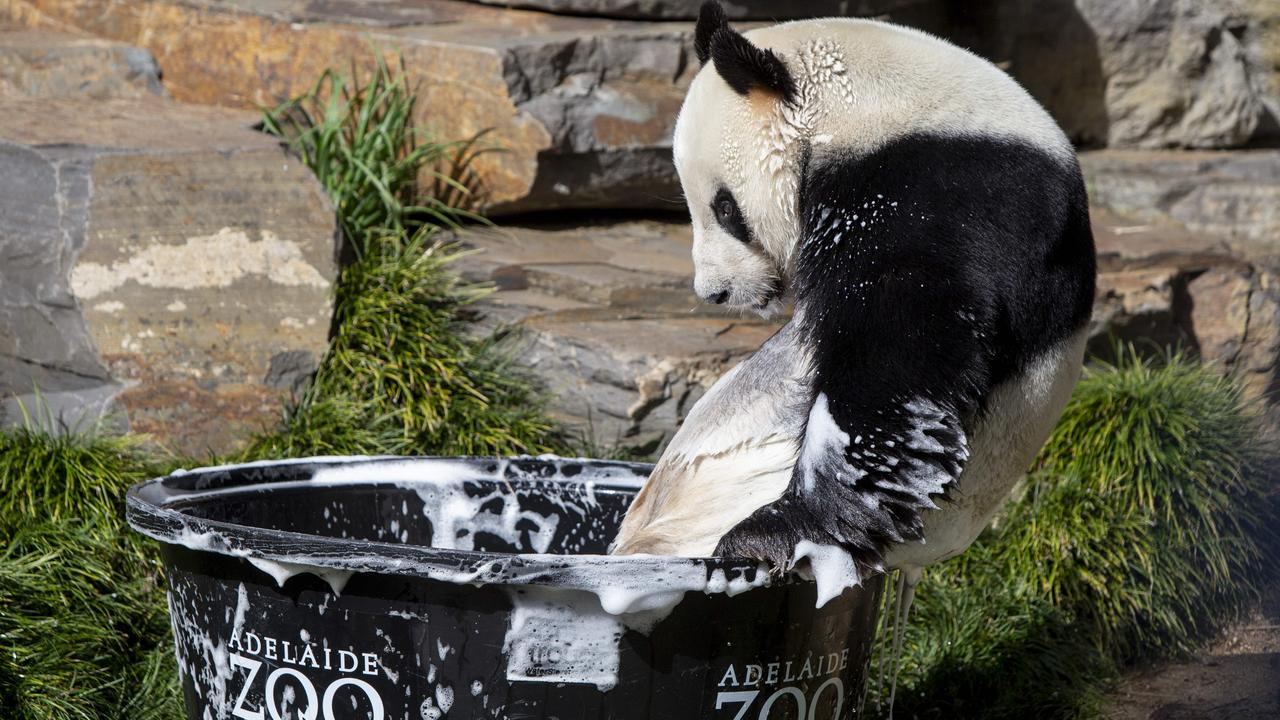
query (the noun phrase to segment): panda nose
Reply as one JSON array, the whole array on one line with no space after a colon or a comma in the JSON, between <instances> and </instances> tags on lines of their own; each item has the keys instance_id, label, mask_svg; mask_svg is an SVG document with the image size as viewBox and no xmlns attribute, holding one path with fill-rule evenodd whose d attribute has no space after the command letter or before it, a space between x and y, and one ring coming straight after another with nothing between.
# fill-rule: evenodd
<instances>
[{"instance_id":1,"label":"panda nose","mask_svg":"<svg viewBox=\"0 0 1280 720\"><path fill-rule=\"evenodd\" d=\"M729 294L729 290L722 290L720 292L708 297L707 301L714 304L723 304L728 298Z\"/></svg>"}]
</instances>

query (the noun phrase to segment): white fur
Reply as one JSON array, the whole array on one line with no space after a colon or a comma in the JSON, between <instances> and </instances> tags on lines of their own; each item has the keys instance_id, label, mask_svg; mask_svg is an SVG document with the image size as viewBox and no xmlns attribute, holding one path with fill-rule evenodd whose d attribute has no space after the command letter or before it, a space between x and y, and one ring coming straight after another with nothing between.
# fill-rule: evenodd
<instances>
[{"instance_id":1,"label":"white fur","mask_svg":"<svg viewBox=\"0 0 1280 720\"><path fill-rule=\"evenodd\" d=\"M816 482L817 466L824 457L841 456L850 443L850 436L841 429L830 413L828 400L825 393L819 393L810 412L808 421L806 425L804 443L798 463L804 480L803 488L807 493L813 490Z\"/></svg>"},{"instance_id":2,"label":"white fur","mask_svg":"<svg viewBox=\"0 0 1280 720\"><path fill-rule=\"evenodd\" d=\"M758 352L720 378L692 409L631 506L615 540L614 552L710 556L721 537L757 508L779 498L787 486L797 457L799 431L805 420L809 366L807 353L794 336L794 325L789 325L764 344Z\"/></svg>"}]
</instances>

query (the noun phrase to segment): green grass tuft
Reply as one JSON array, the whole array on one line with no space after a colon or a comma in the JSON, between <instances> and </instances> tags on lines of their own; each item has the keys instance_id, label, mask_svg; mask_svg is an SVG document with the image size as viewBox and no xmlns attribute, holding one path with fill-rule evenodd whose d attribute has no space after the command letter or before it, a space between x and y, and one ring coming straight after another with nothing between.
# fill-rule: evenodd
<instances>
[{"instance_id":1,"label":"green grass tuft","mask_svg":"<svg viewBox=\"0 0 1280 720\"><path fill-rule=\"evenodd\" d=\"M353 61L351 72L345 75L331 69L323 73L311 90L263 114L263 129L284 139L318 178L334 202L343 233L354 251L360 253L372 238L386 234L411 234L424 225L456 226L462 220L483 220L471 211L478 183L470 164L481 151L478 137L462 142L437 142L424 138L415 126L416 95L406 79L403 61L393 68L372 48L375 61L373 74L364 82ZM424 176L431 179L431 188L420 187Z\"/></svg>"},{"instance_id":2,"label":"green grass tuft","mask_svg":"<svg viewBox=\"0 0 1280 720\"><path fill-rule=\"evenodd\" d=\"M1231 621L1276 573L1276 505L1266 464L1271 453L1261 437L1257 411L1232 381L1177 354L1157 365L1129 350L1113 365L1101 364L1087 370L1030 476L1023 495L1009 505L1001 521L961 557L929 570L905 636L906 655L895 716L901 717L1066 718L1097 716L1102 688L1121 666L1186 652Z\"/></svg>"},{"instance_id":3,"label":"green grass tuft","mask_svg":"<svg viewBox=\"0 0 1280 720\"><path fill-rule=\"evenodd\" d=\"M449 246L432 243L426 231L412 238L389 236L344 271L340 284L336 334L310 387L290 414L284 432L260 439L250 453L256 457L335 453L441 454L445 455L535 453L558 447L557 432L542 414L542 398L534 389L534 380L513 364L497 337L477 339L468 335L458 312L485 293L485 289L463 283L446 267L457 251Z\"/></svg>"},{"instance_id":4,"label":"green grass tuft","mask_svg":"<svg viewBox=\"0 0 1280 720\"><path fill-rule=\"evenodd\" d=\"M23 522L27 519L41 517L57 520L95 516L122 523L119 503L124 488L147 477L152 468L137 463L142 438L138 436L111 436L92 430L86 433L54 436L33 427L10 429L0 435L0 527L7 522Z\"/></svg>"},{"instance_id":5,"label":"green grass tuft","mask_svg":"<svg viewBox=\"0 0 1280 720\"><path fill-rule=\"evenodd\" d=\"M156 463L140 451L138 440L90 433L55 438L39 431L22 429L0 431L0 660L0 707L14 720L160 719L180 717L181 709L159 562L149 544L124 526L120 501L128 485L152 472Z\"/></svg>"},{"instance_id":6,"label":"green grass tuft","mask_svg":"<svg viewBox=\"0 0 1280 720\"><path fill-rule=\"evenodd\" d=\"M1027 498L1010 522L1002 565L1057 604L1070 608L1097 629L1099 644L1119 661L1131 662L1190 649L1259 592L1262 578L1275 569L1276 518L1268 469L1269 449L1260 439L1258 409L1243 399L1241 387L1230 379L1177 355L1157 366L1129 351L1118 363L1087 373L1043 452ZM1063 518L1063 527L1055 534L1040 518Z\"/></svg>"}]
</instances>

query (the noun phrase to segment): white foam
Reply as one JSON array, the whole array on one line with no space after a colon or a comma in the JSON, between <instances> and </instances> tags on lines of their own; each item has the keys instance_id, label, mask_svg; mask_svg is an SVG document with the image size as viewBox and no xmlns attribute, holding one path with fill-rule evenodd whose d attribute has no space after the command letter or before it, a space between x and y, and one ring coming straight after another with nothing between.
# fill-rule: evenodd
<instances>
[{"instance_id":1,"label":"white foam","mask_svg":"<svg viewBox=\"0 0 1280 720\"><path fill-rule=\"evenodd\" d=\"M808 570L817 585L816 607L821 608L831 600L841 595L844 589L862 584L855 562L848 552L837 546L816 544L809 541L800 541L796 545L791 562L793 567L802 559L808 559Z\"/></svg>"},{"instance_id":2,"label":"white foam","mask_svg":"<svg viewBox=\"0 0 1280 720\"><path fill-rule=\"evenodd\" d=\"M438 685L435 690L435 695L436 701L442 713L448 713L452 707L454 700L454 695L453 688L449 686Z\"/></svg>"},{"instance_id":3,"label":"white foam","mask_svg":"<svg viewBox=\"0 0 1280 720\"><path fill-rule=\"evenodd\" d=\"M288 580L298 574L307 573L314 575L328 583L335 596L339 596L354 573L350 570L277 560L273 560L245 554L245 559L253 566L271 576L279 587L283 587Z\"/></svg>"}]
</instances>

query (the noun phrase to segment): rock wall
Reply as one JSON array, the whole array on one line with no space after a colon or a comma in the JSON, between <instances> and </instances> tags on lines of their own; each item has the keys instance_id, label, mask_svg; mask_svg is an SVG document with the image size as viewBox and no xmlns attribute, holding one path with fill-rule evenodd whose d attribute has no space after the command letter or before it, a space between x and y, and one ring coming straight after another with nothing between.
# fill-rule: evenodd
<instances>
[{"instance_id":1,"label":"rock wall","mask_svg":"<svg viewBox=\"0 0 1280 720\"><path fill-rule=\"evenodd\" d=\"M285 0L266 7L260 3L211 0L141 0L124 4L108 0L0 0L0 12L29 25L76 30L150 48L166 70L166 86L178 101L246 108L269 106L308 90L326 68L356 66L368 71L375 47L393 61L400 54L418 89L418 124L445 139L460 139L485 131L484 143L502 151L483 154L474 165L484 183L484 210L495 214L566 207L662 207L678 190L670 159L670 138L675 112L697 64L688 48L691 23L644 22L550 15L441 0L404 4L343 0L320 3Z\"/></svg>"},{"instance_id":2,"label":"rock wall","mask_svg":"<svg viewBox=\"0 0 1280 720\"><path fill-rule=\"evenodd\" d=\"M973 4L948 17L950 24L941 31L985 56L1000 62L1049 109L1076 142L1096 146L1150 148L1233 148L1276 135L1280 93L1275 84L1277 3L1230 0L997 0L991 3Z\"/></svg>"},{"instance_id":3,"label":"rock wall","mask_svg":"<svg viewBox=\"0 0 1280 720\"><path fill-rule=\"evenodd\" d=\"M241 0L0 0L0 15L26 25L73 31L149 48L167 71L167 87L179 101L247 108L270 105L307 90L323 70L331 66L370 69L375 48L389 58L401 56L419 87L419 123L444 138L464 138L485 131L485 143L502 151L482 154L475 167L484 185L483 210L494 215L565 209L670 209L679 190L669 157L673 117L697 65L688 47L696 3L680 0L523 0L514 11L499 3L423 0L413 3L281 0L266 4ZM1035 0L965 3L952 0L809 0L784 7L757 2L728 3L729 13L742 18L781 18L836 14L883 17L937 32L1004 64L1081 143L1117 147L1235 147L1279 133L1275 41L1279 12L1262 0Z\"/></svg>"},{"instance_id":4,"label":"rock wall","mask_svg":"<svg viewBox=\"0 0 1280 720\"><path fill-rule=\"evenodd\" d=\"M161 83L159 67L153 55L147 50L125 44L46 31L0 27L0 97L51 98L79 97L96 99L164 97L167 93Z\"/></svg>"}]
</instances>

